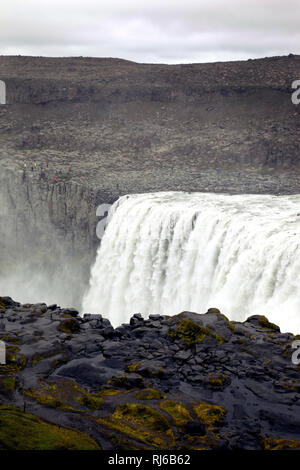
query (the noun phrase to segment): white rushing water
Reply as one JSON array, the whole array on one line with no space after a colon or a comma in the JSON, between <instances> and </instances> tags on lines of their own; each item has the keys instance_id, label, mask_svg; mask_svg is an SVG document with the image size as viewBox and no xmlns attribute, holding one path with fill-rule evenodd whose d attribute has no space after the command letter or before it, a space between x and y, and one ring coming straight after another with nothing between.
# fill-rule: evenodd
<instances>
[{"instance_id":1,"label":"white rushing water","mask_svg":"<svg viewBox=\"0 0 300 470\"><path fill-rule=\"evenodd\" d=\"M227 195L196 193L166 192L121 197L113 206L109 218L109 222L97 253L96 261L91 272L90 287L83 300L83 312L100 313L109 318L114 326L127 322L133 314L139 312L146 316L152 313L173 315L185 310L203 313L210 307L217 307L232 320L244 321L248 316L258 314L267 316L269 320L279 325L282 331L300 332L300 196L236 195Z\"/></svg>"}]
</instances>

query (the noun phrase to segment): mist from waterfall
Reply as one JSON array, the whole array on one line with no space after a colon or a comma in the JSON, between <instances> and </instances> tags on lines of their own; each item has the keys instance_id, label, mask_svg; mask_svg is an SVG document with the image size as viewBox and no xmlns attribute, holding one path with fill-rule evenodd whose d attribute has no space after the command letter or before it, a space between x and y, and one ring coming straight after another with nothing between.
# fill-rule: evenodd
<instances>
[{"instance_id":1,"label":"mist from waterfall","mask_svg":"<svg viewBox=\"0 0 300 470\"><path fill-rule=\"evenodd\" d=\"M23 217L17 217L12 204L9 200L9 191L2 186L0 193L0 215L1 219L0 230L0 296L10 296L16 301L23 303L37 303L44 302L48 304L57 304L63 307L70 307L80 308L83 293L88 280L88 270L85 278L82 273L82 259L74 251L71 244L65 241L65 234L60 232L49 222L42 221L25 207Z\"/></svg>"},{"instance_id":2,"label":"mist from waterfall","mask_svg":"<svg viewBox=\"0 0 300 470\"><path fill-rule=\"evenodd\" d=\"M146 317L150 314L174 315L186 310L203 313L210 307L217 307L232 320L243 321L251 315L265 315L271 321L279 325L282 331L300 332L300 196L238 195L228 195L196 193L166 192L121 197L112 208L106 230L97 253L96 261L91 271L90 286L83 299L83 312L100 313L109 318L115 327L127 321L135 313L140 312Z\"/></svg>"}]
</instances>

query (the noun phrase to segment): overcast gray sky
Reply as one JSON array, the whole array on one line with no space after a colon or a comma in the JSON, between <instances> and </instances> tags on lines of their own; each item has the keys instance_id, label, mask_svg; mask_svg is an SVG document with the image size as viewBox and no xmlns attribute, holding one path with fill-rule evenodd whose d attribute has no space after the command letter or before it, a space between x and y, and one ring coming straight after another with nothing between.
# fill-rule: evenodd
<instances>
[{"instance_id":1,"label":"overcast gray sky","mask_svg":"<svg viewBox=\"0 0 300 470\"><path fill-rule=\"evenodd\" d=\"M291 52L300 54L300 0L146 0L1 0L0 9L0 55L78 56L117 57L142 62L180 63L217 61L243 59L287 54Z\"/></svg>"}]
</instances>

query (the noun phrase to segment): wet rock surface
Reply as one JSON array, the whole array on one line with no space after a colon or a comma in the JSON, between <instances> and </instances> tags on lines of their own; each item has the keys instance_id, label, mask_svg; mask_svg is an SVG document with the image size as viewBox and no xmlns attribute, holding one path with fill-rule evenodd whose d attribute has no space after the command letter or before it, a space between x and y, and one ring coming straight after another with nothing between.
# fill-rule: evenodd
<instances>
[{"instance_id":1,"label":"wet rock surface","mask_svg":"<svg viewBox=\"0 0 300 470\"><path fill-rule=\"evenodd\" d=\"M185 312L173 317L151 315L148 320L136 313L128 323L113 329L108 320L99 315L79 315L75 309L63 309L56 305L36 304L20 304L7 297L0 297L0 339L6 343L6 365L0 365L0 413L17 413L24 416L28 413L57 426L78 431L86 436L83 444L107 449L300 449L300 367L292 363L292 343L297 337L290 333L281 333L278 327L262 316L253 316L243 323L231 322L215 308L204 314ZM10 444L0 435L0 447L7 448Z\"/></svg>"}]
</instances>

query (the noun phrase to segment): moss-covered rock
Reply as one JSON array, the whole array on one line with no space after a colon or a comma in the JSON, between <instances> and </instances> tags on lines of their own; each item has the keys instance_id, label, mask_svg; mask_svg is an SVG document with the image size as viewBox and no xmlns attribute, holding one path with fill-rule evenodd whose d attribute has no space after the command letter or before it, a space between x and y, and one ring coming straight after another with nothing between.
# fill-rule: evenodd
<instances>
[{"instance_id":1,"label":"moss-covered rock","mask_svg":"<svg viewBox=\"0 0 300 470\"><path fill-rule=\"evenodd\" d=\"M207 311L207 313L214 313L221 314L221 311L217 308L209 308Z\"/></svg>"},{"instance_id":2,"label":"moss-covered rock","mask_svg":"<svg viewBox=\"0 0 300 470\"><path fill-rule=\"evenodd\" d=\"M50 351L46 353L42 354L34 354L34 356L32 358L32 364L33 366L37 364L39 362L45 359L47 359L53 357L54 357L60 354L64 354L65 351L60 349L61 350L54 351Z\"/></svg>"},{"instance_id":3,"label":"moss-covered rock","mask_svg":"<svg viewBox=\"0 0 300 470\"><path fill-rule=\"evenodd\" d=\"M67 319L62 321L58 327L58 330L65 333L70 334L75 334L79 332L80 330L80 325L78 321L74 318L69 318Z\"/></svg>"},{"instance_id":4,"label":"moss-covered rock","mask_svg":"<svg viewBox=\"0 0 300 470\"><path fill-rule=\"evenodd\" d=\"M265 328L270 329L275 331L280 332L280 328L276 324L269 322L269 320L264 316L259 316L258 321L259 325Z\"/></svg>"},{"instance_id":5,"label":"moss-covered rock","mask_svg":"<svg viewBox=\"0 0 300 470\"><path fill-rule=\"evenodd\" d=\"M91 410L99 410L104 400L104 399L99 396L100 395L89 393L85 393L80 396L77 399L79 403Z\"/></svg>"},{"instance_id":6,"label":"moss-covered rock","mask_svg":"<svg viewBox=\"0 0 300 470\"><path fill-rule=\"evenodd\" d=\"M97 391L97 396L102 397L108 397L118 395L124 392L121 392L123 391L117 389L111 388L106 388L104 389L103 389L98 392Z\"/></svg>"},{"instance_id":7,"label":"moss-covered rock","mask_svg":"<svg viewBox=\"0 0 300 470\"><path fill-rule=\"evenodd\" d=\"M78 408L78 398L88 392L84 388L80 387L75 383L66 379L58 379L55 383L42 380L38 381L40 386L37 390L32 388L28 389L23 389L22 393L26 396L34 400L38 403L45 406L61 410L62 411L80 411Z\"/></svg>"},{"instance_id":8,"label":"moss-covered rock","mask_svg":"<svg viewBox=\"0 0 300 470\"><path fill-rule=\"evenodd\" d=\"M144 388L145 385L142 377L140 374L132 373L127 373L129 374L117 375L119 376L114 376L106 382L108 383L106 384L114 388L117 388L129 390L135 388Z\"/></svg>"},{"instance_id":9,"label":"moss-covered rock","mask_svg":"<svg viewBox=\"0 0 300 470\"><path fill-rule=\"evenodd\" d=\"M217 405L213 405L208 403L200 403L192 407L198 419L204 424L210 427L221 425L223 421L226 414L226 410L222 407Z\"/></svg>"},{"instance_id":10,"label":"moss-covered rock","mask_svg":"<svg viewBox=\"0 0 300 470\"><path fill-rule=\"evenodd\" d=\"M150 388L139 391L135 394L135 398L139 400L158 400L163 399L165 398L165 394L156 389Z\"/></svg>"},{"instance_id":11,"label":"moss-covered rock","mask_svg":"<svg viewBox=\"0 0 300 470\"><path fill-rule=\"evenodd\" d=\"M16 375L19 370L19 366L18 368L17 364L4 364L6 365L1 365L0 370L0 377L5 377L12 376Z\"/></svg>"},{"instance_id":12,"label":"moss-covered rock","mask_svg":"<svg viewBox=\"0 0 300 470\"><path fill-rule=\"evenodd\" d=\"M219 436L213 433L209 433L202 436L196 436L186 435L184 436L185 440L185 444L184 448L186 449L195 450L213 450L218 449L220 440Z\"/></svg>"},{"instance_id":13,"label":"moss-covered rock","mask_svg":"<svg viewBox=\"0 0 300 470\"><path fill-rule=\"evenodd\" d=\"M275 332L280 332L280 330L279 326L278 326L273 323L269 322L269 321L265 316L261 315L253 315L248 318L245 323L249 322L254 324L260 327L262 327L266 329L272 330Z\"/></svg>"},{"instance_id":14,"label":"moss-covered rock","mask_svg":"<svg viewBox=\"0 0 300 470\"><path fill-rule=\"evenodd\" d=\"M140 363L138 362L136 363L130 364L126 366L126 371L131 372L135 372L138 367L139 367Z\"/></svg>"},{"instance_id":15,"label":"moss-covered rock","mask_svg":"<svg viewBox=\"0 0 300 470\"><path fill-rule=\"evenodd\" d=\"M300 441L298 440L279 439L270 437L267 437L262 440L262 443L264 450L287 450L292 449L296 450L296 449L300 450Z\"/></svg>"},{"instance_id":16,"label":"moss-covered rock","mask_svg":"<svg viewBox=\"0 0 300 470\"><path fill-rule=\"evenodd\" d=\"M75 410L71 407L67 405L59 399L53 394L44 390L36 390L32 388L28 389L24 389L23 392L24 395L34 400L38 403L42 405L61 410L66 411L71 411Z\"/></svg>"},{"instance_id":17,"label":"moss-covered rock","mask_svg":"<svg viewBox=\"0 0 300 470\"><path fill-rule=\"evenodd\" d=\"M161 402L160 403L160 408L164 411L170 415L176 427L177 426L182 426L186 424L188 422L192 420L192 418L188 410L181 404L183 403L178 403L172 400L165 400Z\"/></svg>"},{"instance_id":18,"label":"moss-covered rock","mask_svg":"<svg viewBox=\"0 0 300 470\"><path fill-rule=\"evenodd\" d=\"M0 309L5 310L12 307L17 304L9 297L1 297L0 295Z\"/></svg>"},{"instance_id":19,"label":"moss-covered rock","mask_svg":"<svg viewBox=\"0 0 300 470\"><path fill-rule=\"evenodd\" d=\"M131 438L157 448L167 449L173 446L175 442L174 435L167 419L160 413L156 410L148 406L139 404L129 403L124 404L120 405L119 404L112 415L104 418L98 418L99 423L109 428L114 429Z\"/></svg>"},{"instance_id":20,"label":"moss-covered rock","mask_svg":"<svg viewBox=\"0 0 300 470\"><path fill-rule=\"evenodd\" d=\"M14 391L16 387L16 380L15 376L11 375L12 376L6 376L0 375L0 392L5 394L10 393Z\"/></svg>"},{"instance_id":21,"label":"moss-covered rock","mask_svg":"<svg viewBox=\"0 0 300 470\"><path fill-rule=\"evenodd\" d=\"M220 345L224 342L224 338L213 332L208 327L204 327L193 321L187 318L183 318L176 321L175 328L170 330L169 333L173 339L182 341L184 343L189 346L195 345L197 343L201 342L208 336L209 336L217 340Z\"/></svg>"},{"instance_id":22,"label":"moss-covered rock","mask_svg":"<svg viewBox=\"0 0 300 470\"><path fill-rule=\"evenodd\" d=\"M5 450L100 450L100 446L89 436L81 432L51 424L31 414L22 412L20 409L5 405L0 405L0 449Z\"/></svg>"},{"instance_id":23,"label":"moss-covered rock","mask_svg":"<svg viewBox=\"0 0 300 470\"><path fill-rule=\"evenodd\" d=\"M4 337L0 337L2 338L0 339L5 341L7 345L11 344L16 345L21 345L22 343L21 339L17 336L7 335L2 336Z\"/></svg>"},{"instance_id":24,"label":"moss-covered rock","mask_svg":"<svg viewBox=\"0 0 300 470\"><path fill-rule=\"evenodd\" d=\"M6 361L8 365L14 365L20 370L24 369L26 367L27 361L26 357L19 353L13 352L12 352L8 350L6 353Z\"/></svg>"},{"instance_id":25,"label":"moss-covered rock","mask_svg":"<svg viewBox=\"0 0 300 470\"><path fill-rule=\"evenodd\" d=\"M228 376L227 375L220 372L215 372L217 373L211 373L209 376L209 383L213 388L220 389L224 388L224 387L230 383L230 380Z\"/></svg>"}]
</instances>

